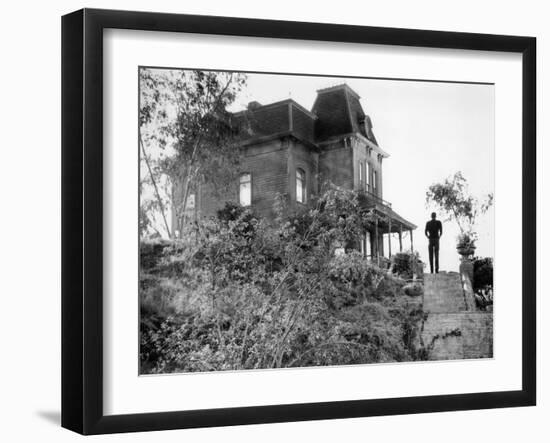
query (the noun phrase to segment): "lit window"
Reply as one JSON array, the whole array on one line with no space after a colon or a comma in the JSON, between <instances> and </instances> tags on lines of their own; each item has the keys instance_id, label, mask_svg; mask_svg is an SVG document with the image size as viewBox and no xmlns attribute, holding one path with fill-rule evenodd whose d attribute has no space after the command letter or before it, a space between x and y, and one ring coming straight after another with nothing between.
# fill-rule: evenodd
<instances>
[{"instance_id":1,"label":"lit window","mask_svg":"<svg viewBox=\"0 0 550 443\"><path fill-rule=\"evenodd\" d=\"M301 169L297 169L296 172L296 201L301 203L305 203L307 198L306 193L306 177L305 172Z\"/></svg>"},{"instance_id":2,"label":"lit window","mask_svg":"<svg viewBox=\"0 0 550 443\"><path fill-rule=\"evenodd\" d=\"M251 173L244 173L240 175L239 188L239 201L242 206L251 206Z\"/></svg>"}]
</instances>

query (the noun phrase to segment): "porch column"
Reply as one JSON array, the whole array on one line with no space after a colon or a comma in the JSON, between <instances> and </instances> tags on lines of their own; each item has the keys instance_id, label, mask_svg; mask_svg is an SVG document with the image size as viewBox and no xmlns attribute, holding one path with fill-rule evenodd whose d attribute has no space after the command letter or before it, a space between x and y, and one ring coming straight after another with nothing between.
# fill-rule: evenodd
<instances>
[{"instance_id":1,"label":"porch column","mask_svg":"<svg viewBox=\"0 0 550 443\"><path fill-rule=\"evenodd\" d=\"M379 266L379 239L378 222L378 218L376 218L375 221L375 245L377 263Z\"/></svg>"},{"instance_id":2,"label":"porch column","mask_svg":"<svg viewBox=\"0 0 550 443\"><path fill-rule=\"evenodd\" d=\"M391 218L390 216L388 226L389 224L388 230L389 228L388 237L388 258L391 258L392 253L391 246L391 229L392 227Z\"/></svg>"},{"instance_id":3,"label":"porch column","mask_svg":"<svg viewBox=\"0 0 550 443\"><path fill-rule=\"evenodd\" d=\"M402 226L403 225L399 224L399 251L402 252Z\"/></svg>"},{"instance_id":4,"label":"porch column","mask_svg":"<svg viewBox=\"0 0 550 443\"><path fill-rule=\"evenodd\" d=\"M408 231L410 232L411 245L411 253L414 253L413 238L413 233L412 229Z\"/></svg>"}]
</instances>

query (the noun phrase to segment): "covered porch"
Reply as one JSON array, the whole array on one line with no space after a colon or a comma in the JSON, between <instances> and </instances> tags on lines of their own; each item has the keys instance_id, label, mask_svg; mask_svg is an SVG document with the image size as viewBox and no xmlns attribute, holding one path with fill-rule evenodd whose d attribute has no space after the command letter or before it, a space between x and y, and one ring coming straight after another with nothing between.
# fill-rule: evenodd
<instances>
[{"instance_id":1,"label":"covered porch","mask_svg":"<svg viewBox=\"0 0 550 443\"><path fill-rule=\"evenodd\" d=\"M360 250L363 255L379 263L384 258L390 259L393 253L408 251L414 252L414 242L413 231L418 227L404 218L392 209L391 204L372 194L365 192L360 194L359 204L365 209L365 216L369 218L368 228L360 242Z\"/></svg>"}]
</instances>

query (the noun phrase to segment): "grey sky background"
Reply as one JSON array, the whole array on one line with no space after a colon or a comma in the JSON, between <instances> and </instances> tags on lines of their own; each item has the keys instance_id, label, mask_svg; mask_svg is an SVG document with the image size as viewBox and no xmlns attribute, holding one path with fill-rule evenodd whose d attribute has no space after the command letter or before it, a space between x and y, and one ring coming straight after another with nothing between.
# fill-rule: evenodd
<instances>
[{"instance_id":1,"label":"grey sky background","mask_svg":"<svg viewBox=\"0 0 550 443\"><path fill-rule=\"evenodd\" d=\"M425 193L432 183L441 181L460 170L468 181L470 192L479 199L494 190L494 86L372 79L351 79L323 77L259 74L248 74L248 83L230 110L235 111L245 108L249 101L255 100L265 104L291 97L309 110L312 106L318 89L346 83L360 95L363 109L372 119L374 132L381 148L391 155L383 163L383 197L392 203L393 208L401 215L419 227L414 233L414 244L423 259L427 263L427 240L423 234L424 226L432 209L425 206ZM440 246L440 270L458 271L459 257L455 248L458 228L453 221L444 222L444 232ZM476 227L480 237L477 246L476 255L494 257L494 210L490 209L486 214L479 217ZM396 235L392 246L394 251L398 243ZM407 237L404 246L410 245Z\"/></svg>"}]
</instances>

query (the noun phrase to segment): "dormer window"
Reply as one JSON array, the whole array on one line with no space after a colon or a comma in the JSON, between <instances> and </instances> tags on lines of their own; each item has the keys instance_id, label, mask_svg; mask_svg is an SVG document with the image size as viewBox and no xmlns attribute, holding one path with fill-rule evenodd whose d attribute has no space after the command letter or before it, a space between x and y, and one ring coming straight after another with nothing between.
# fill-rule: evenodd
<instances>
[{"instance_id":1,"label":"dormer window","mask_svg":"<svg viewBox=\"0 0 550 443\"><path fill-rule=\"evenodd\" d=\"M300 203L306 203L306 197L307 199L306 190L306 175L304 170L297 168L296 171L296 201Z\"/></svg>"},{"instance_id":2,"label":"dormer window","mask_svg":"<svg viewBox=\"0 0 550 443\"><path fill-rule=\"evenodd\" d=\"M251 173L244 173L240 175L239 182L239 203L243 206L251 206Z\"/></svg>"}]
</instances>

